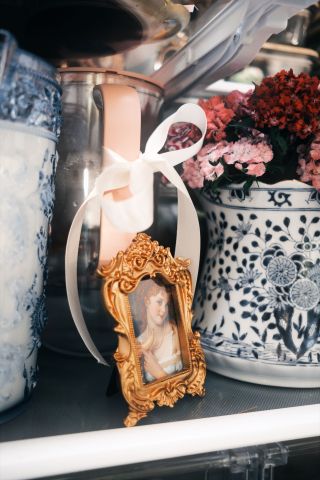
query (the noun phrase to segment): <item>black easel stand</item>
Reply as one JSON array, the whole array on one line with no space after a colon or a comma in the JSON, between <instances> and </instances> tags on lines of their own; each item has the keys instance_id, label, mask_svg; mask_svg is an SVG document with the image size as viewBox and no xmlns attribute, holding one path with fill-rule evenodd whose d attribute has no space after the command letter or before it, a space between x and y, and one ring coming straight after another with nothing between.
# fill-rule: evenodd
<instances>
[{"instance_id":1,"label":"black easel stand","mask_svg":"<svg viewBox=\"0 0 320 480\"><path fill-rule=\"evenodd\" d=\"M109 380L109 383L107 387L106 394L107 398L108 397L112 396L120 392L120 382L119 373L117 368L115 364L109 366L113 369L112 370Z\"/></svg>"}]
</instances>

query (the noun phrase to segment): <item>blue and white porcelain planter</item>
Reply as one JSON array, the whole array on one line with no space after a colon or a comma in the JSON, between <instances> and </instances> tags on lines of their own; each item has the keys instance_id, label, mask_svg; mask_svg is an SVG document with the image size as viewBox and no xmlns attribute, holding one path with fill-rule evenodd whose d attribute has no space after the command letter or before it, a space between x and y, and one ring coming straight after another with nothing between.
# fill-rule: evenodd
<instances>
[{"instance_id":1,"label":"blue and white porcelain planter","mask_svg":"<svg viewBox=\"0 0 320 480\"><path fill-rule=\"evenodd\" d=\"M305 388L320 387L320 193L299 181L285 181L272 185L260 184L251 189L249 195L244 195L241 186L237 185L222 189L215 194L203 193L200 199L207 216L208 234L208 249L195 299L195 325L202 333L202 345L205 350L208 368L226 376L250 382L276 386Z\"/></svg>"},{"instance_id":2,"label":"blue and white porcelain planter","mask_svg":"<svg viewBox=\"0 0 320 480\"><path fill-rule=\"evenodd\" d=\"M59 129L60 89L54 78L54 69L39 59L16 48L11 36L6 34L3 44L0 40L0 190L1 194L0 213L0 371L0 420L9 418L20 409L15 407L28 399L36 383L37 373L37 350L41 343L40 336L45 320L44 284L46 279L47 242L48 228L52 214L54 194L54 176L56 164L56 143Z\"/></svg>"}]
</instances>

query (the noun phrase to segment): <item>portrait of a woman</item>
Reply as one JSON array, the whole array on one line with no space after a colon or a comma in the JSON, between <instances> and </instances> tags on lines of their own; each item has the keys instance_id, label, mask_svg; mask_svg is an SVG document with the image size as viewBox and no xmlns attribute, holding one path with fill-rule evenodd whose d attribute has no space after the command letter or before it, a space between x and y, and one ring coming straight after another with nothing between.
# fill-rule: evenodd
<instances>
[{"instance_id":1,"label":"portrait of a woman","mask_svg":"<svg viewBox=\"0 0 320 480\"><path fill-rule=\"evenodd\" d=\"M141 364L144 382L147 383L160 379L177 372L181 371L183 367L177 324L174 318L173 300L170 288L157 279L148 279L141 282L130 303L132 307L133 318L136 335L137 345L137 349Z\"/></svg>"}]
</instances>

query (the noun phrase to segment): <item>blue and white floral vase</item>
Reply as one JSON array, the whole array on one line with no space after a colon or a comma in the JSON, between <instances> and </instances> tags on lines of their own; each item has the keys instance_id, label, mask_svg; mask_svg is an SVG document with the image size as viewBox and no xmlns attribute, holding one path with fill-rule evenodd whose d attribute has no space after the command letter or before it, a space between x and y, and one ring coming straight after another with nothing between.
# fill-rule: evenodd
<instances>
[{"instance_id":1,"label":"blue and white floral vase","mask_svg":"<svg viewBox=\"0 0 320 480\"><path fill-rule=\"evenodd\" d=\"M55 72L52 67L36 57L17 48L13 38L6 32L0 31L0 189L1 193L0 212L0 370L0 421L15 415L29 398L37 380L37 350L41 343L40 337L46 318L45 309L44 286L46 279L47 245L48 228L52 214L54 194L54 175L57 161L56 152L56 143L59 132L60 118L60 88L55 79Z\"/></svg>"},{"instance_id":2,"label":"blue and white floral vase","mask_svg":"<svg viewBox=\"0 0 320 480\"><path fill-rule=\"evenodd\" d=\"M194 323L202 335L202 345L206 354L207 366L211 370L229 377L250 382L275 386L305 388L320 387L320 193L311 187L298 181L285 181L272 185L260 184L254 186L246 196L240 185L232 185L213 193L202 193L200 200L206 213L208 230L208 248L195 299L195 310Z\"/></svg>"}]
</instances>

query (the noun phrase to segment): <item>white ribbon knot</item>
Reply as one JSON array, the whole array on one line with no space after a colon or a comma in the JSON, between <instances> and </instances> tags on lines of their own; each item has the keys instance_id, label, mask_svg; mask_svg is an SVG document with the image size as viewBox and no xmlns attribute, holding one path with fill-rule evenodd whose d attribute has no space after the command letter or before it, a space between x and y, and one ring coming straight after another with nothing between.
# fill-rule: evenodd
<instances>
[{"instance_id":1,"label":"white ribbon knot","mask_svg":"<svg viewBox=\"0 0 320 480\"><path fill-rule=\"evenodd\" d=\"M153 223L153 190L154 160L145 154L140 153L139 157L134 161L129 161L110 149L104 149L105 157L107 165L101 175L96 179L95 186L104 214L113 225L121 231L132 233L145 230ZM110 197L105 195L106 191L120 188L128 186L132 196L125 200L117 201Z\"/></svg>"},{"instance_id":2,"label":"white ribbon knot","mask_svg":"<svg viewBox=\"0 0 320 480\"><path fill-rule=\"evenodd\" d=\"M80 207L75 216L70 229L66 246L65 267L67 295L72 316L79 332L88 349L99 363L107 364L96 348L88 331L82 314L77 285L77 260L81 230L86 204L97 195L100 199L100 204L104 214L115 227L124 232L135 232L144 231L153 224L153 176L155 172L161 172L178 190L178 214L175 256L191 259L190 271L192 276L193 290L196 284L200 252L200 232L197 214L187 190L181 178L173 167L194 156L201 148L206 131L207 123L205 113L197 104L185 104L158 126L149 138L144 152L134 161L128 161L116 152L110 149L103 149L106 156L106 166L96 180L94 188ZM180 150L159 153L165 144L170 126L178 122L185 122L194 124L199 128L202 134L200 140L191 146ZM127 186L133 195L124 200L116 201L104 193Z\"/></svg>"}]
</instances>

